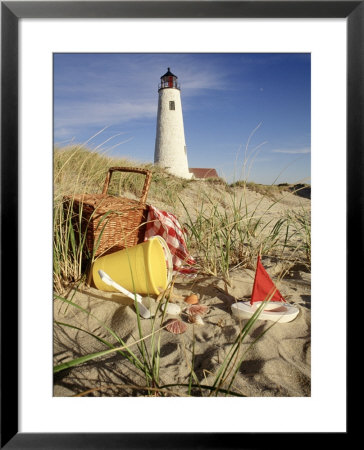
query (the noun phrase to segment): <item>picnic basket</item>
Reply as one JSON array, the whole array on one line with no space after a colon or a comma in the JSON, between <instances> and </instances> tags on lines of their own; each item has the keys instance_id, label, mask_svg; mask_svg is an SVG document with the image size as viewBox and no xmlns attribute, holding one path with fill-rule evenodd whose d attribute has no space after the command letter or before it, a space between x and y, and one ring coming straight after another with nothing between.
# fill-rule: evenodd
<instances>
[{"instance_id":1,"label":"picnic basket","mask_svg":"<svg viewBox=\"0 0 364 450\"><path fill-rule=\"evenodd\" d=\"M70 197L66 197L64 200L65 207L71 209L72 213L72 222L73 228L77 230L76 235L82 236L86 233L85 245L84 250L86 250L95 257L112 253L119 250L136 245L144 241L144 237L148 211L148 205L146 205L146 200L151 181L152 174L150 170L145 170L140 168L126 167L111 167L108 171L103 188L102 194L81 194ZM133 172L145 175L145 180L140 199L137 200L109 195L107 193L112 175L114 171L127 172Z\"/></svg>"}]
</instances>

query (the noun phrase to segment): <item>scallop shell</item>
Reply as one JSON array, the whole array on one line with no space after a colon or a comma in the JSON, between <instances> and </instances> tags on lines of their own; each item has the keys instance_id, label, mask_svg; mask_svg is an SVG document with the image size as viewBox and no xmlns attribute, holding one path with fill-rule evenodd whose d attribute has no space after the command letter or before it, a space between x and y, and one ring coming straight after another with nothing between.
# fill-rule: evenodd
<instances>
[{"instance_id":1,"label":"scallop shell","mask_svg":"<svg viewBox=\"0 0 364 450\"><path fill-rule=\"evenodd\" d=\"M190 323L193 323L197 325L204 325L204 322L200 315L196 314L192 314L194 315L190 315L188 320L189 320Z\"/></svg>"},{"instance_id":2,"label":"scallop shell","mask_svg":"<svg viewBox=\"0 0 364 450\"><path fill-rule=\"evenodd\" d=\"M190 315L199 315L201 316L207 313L209 308L205 305L200 304L196 305L192 305L187 308L187 313Z\"/></svg>"},{"instance_id":3,"label":"scallop shell","mask_svg":"<svg viewBox=\"0 0 364 450\"><path fill-rule=\"evenodd\" d=\"M189 304L197 304L199 301L198 296L196 294L192 294L188 296L187 296L184 301Z\"/></svg>"},{"instance_id":4,"label":"scallop shell","mask_svg":"<svg viewBox=\"0 0 364 450\"><path fill-rule=\"evenodd\" d=\"M178 319L172 319L168 321L166 328L168 331L174 334L180 334L185 332L187 328L187 324Z\"/></svg>"}]
</instances>

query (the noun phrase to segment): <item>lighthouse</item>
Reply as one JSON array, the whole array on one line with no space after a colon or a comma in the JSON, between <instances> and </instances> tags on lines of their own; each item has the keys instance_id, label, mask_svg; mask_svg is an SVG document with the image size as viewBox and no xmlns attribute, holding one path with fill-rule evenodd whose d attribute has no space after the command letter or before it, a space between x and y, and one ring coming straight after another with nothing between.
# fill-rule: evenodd
<instances>
[{"instance_id":1,"label":"lighthouse","mask_svg":"<svg viewBox=\"0 0 364 450\"><path fill-rule=\"evenodd\" d=\"M177 82L177 76L172 73L168 67L167 72L161 76L161 81L158 87L158 92L159 96L155 146L154 163L165 168L169 173L182 178L190 179L193 175L189 172L185 139L180 89L179 85Z\"/></svg>"}]
</instances>

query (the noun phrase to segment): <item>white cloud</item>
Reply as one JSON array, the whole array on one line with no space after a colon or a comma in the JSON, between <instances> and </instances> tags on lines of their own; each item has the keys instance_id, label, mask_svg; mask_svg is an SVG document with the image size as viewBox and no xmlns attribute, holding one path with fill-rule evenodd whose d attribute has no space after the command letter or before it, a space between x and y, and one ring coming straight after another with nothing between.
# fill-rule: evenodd
<instances>
[{"instance_id":1,"label":"white cloud","mask_svg":"<svg viewBox=\"0 0 364 450\"><path fill-rule=\"evenodd\" d=\"M181 81L181 85L184 91L187 90L203 89L224 90L228 88L228 84L226 80L225 74L220 74L208 69L204 68L200 69L195 67L188 70L185 69Z\"/></svg>"},{"instance_id":2,"label":"white cloud","mask_svg":"<svg viewBox=\"0 0 364 450\"><path fill-rule=\"evenodd\" d=\"M307 147L303 148L297 149L277 149L271 151L275 153L294 154L307 154L311 152L311 149Z\"/></svg>"},{"instance_id":3,"label":"white cloud","mask_svg":"<svg viewBox=\"0 0 364 450\"><path fill-rule=\"evenodd\" d=\"M86 125L89 126L106 126L128 122L130 120L149 118L156 116L157 110L157 103L134 103L126 101L116 102L105 102L83 101L60 106L55 108L55 124L57 129L68 128L70 127L75 128Z\"/></svg>"}]
</instances>

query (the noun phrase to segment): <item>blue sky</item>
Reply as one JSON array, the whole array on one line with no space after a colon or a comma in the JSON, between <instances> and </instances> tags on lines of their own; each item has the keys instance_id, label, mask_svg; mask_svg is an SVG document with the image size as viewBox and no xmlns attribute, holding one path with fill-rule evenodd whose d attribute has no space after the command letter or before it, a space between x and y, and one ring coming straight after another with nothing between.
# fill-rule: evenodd
<instances>
[{"instance_id":1,"label":"blue sky","mask_svg":"<svg viewBox=\"0 0 364 450\"><path fill-rule=\"evenodd\" d=\"M310 182L311 102L311 63L309 54L196 53L180 54L155 53L139 54L54 54L54 141L59 147L72 143L85 143L89 147L116 157L127 157L136 162L153 162L158 100L158 82L169 66L177 77L180 85L189 167L214 168L229 182L245 179L263 184L282 183Z\"/></svg>"}]
</instances>

